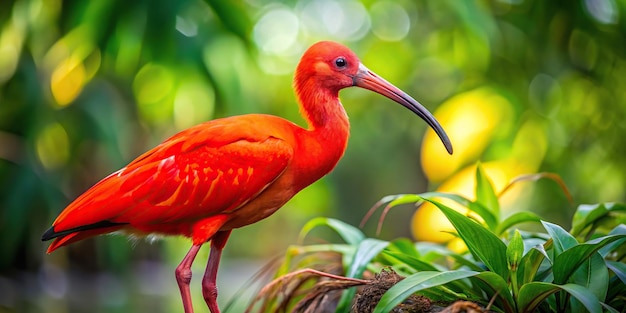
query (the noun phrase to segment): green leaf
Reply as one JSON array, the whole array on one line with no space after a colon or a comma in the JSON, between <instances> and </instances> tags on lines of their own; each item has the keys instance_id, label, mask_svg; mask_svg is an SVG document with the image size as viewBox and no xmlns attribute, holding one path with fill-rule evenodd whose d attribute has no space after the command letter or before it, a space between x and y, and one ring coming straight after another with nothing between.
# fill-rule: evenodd
<instances>
[{"instance_id":1,"label":"green leaf","mask_svg":"<svg viewBox=\"0 0 626 313\"><path fill-rule=\"evenodd\" d=\"M515 303L508 286L507 282L500 276L495 273L491 272L480 272L479 274L470 278L471 280L480 284L485 285L481 289L487 293L486 297L490 299L495 295L496 297L495 302L499 308L506 312L515 312ZM489 293L485 287L488 287L491 291Z\"/></svg>"},{"instance_id":2,"label":"green leaf","mask_svg":"<svg viewBox=\"0 0 626 313\"><path fill-rule=\"evenodd\" d=\"M481 204L485 207L495 216L497 221L499 218L500 211L499 202L497 196L494 190L491 182L487 176L481 164L478 162L476 172L476 189L475 187L476 202Z\"/></svg>"},{"instance_id":3,"label":"green leaf","mask_svg":"<svg viewBox=\"0 0 626 313\"><path fill-rule=\"evenodd\" d=\"M371 238L367 238L360 242L346 272L346 277L357 278L361 277L366 267L371 261L375 257L384 249L389 245L389 242ZM352 288L345 291L342 296L337 307L337 312L349 312L350 306L355 293L356 289Z\"/></svg>"},{"instance_id":4,"label":"green leaf","mask_svg":"<svg viewBox=\"0 0 626 313\"><path fill-rule=\"evenodd\" d=\"M599 300L595 296L593 292L586 288L582 286L574 284L566 284L559 287L564 290L570 294L575 298L582 303L587 310L592 313L597 312L602 312L602 308Z\"/></svg>"},{"instance_id":5,"label":"green leaf","mask_svg":"<svg viewBox=\"0 0 626 313\"><path fill-rule=\"evenodd\" d=\"M516 230L513 237L509 243L506 250L507 259L508 265L510 270L516 271L521 260L523 256L524 250L524 244L521 235L518 230Z\"/></svg>"},{"instance_id":6,"label":"green leaf","mask_svg":"<svg viewBox=\"0 0 626 313\"><path fill-rule=\"evenodd\" d=\"M533 281L544 259L549 259L546 252L542 245L537 246L532 248L523 256L519 266L518 273L518 279L522 278L519 284L520 286Z\"/></svg>"},{"instance_id":7,"label":"green leaf","mask_svg":"<svg viewBox=\"0 0 626 313\"><path fill-rule=\"evenodd\" d=\"M554 256L556 257L564 251L579 244L578 241L570 234L558 225L543 221L540 223L542 223L550 236L553 240L554 244Z\"/></svg>"},{"instance_id":8,"label":"green leaf","mask_svg":"<svg viewBox=\"0 0 626 313\"><path fill-rule=\"evenodd\" d=\"M413 194L405 194L403 195L399 195L389 202L388 205L392 207L404 204L415 203L423 200L420 196Z\"/></svg>"},{"instance_id":9,"label":"green leaf","mask_svg":"<svg viewBox=\"0 0 626 313\"><path fill-rule=\"evenodd\" d=\"M509 273L506 258L506 245L496 236L493 233L471 219L440 203L430 199L425 199L436 205L446 216L455 228L461 238L465 243L472 254L485 264L490 270L496 273L508 281L508 277Z\"/></svg>"},{"instance_id":10,"label":"green leaf","mask_svg":"<svg viewBox=\"0 0 626 313\"><path fill-rule=\"evenodd\" d=\"M495 235L500 235L513 226L521 223L532 222L536 222L538 223L542 221L539 216L532 212L526 211L521 211L513 214L509 216L502 221L498 224L495 230Z\"/></svg>"},{"instance_id":11,"label":"green leaf","mask_svg":"<svg viewBox=\"0 0 626 313\"><path fill-rule=\"evenodd\" d=\"M394 252L398 252L412 257L419 258L420 256L419 252L418 252L414 242L406 238L400 238L394 240L390 242L389 246L387 248L388 251Z\"/></svg>"},{"instance_id":12,"label":"green leaf","mask_svg":"<svg viewBox=\"0 0 626 313\"><path fill-rule=\"evenodd\" d=\"M458 267L465 266L469 268L469 270L480 271L484 271L484 265L479 261L474 260L473 258L469 258L465 255L458 254L450 250L444 246L425 242L421 242L417 244L418 250L421 255L419 259L425 262L436 263L441 260L442 261L447 261L446 258L451 258L455 262Z\"/></svg>"},{"instance_id":13,"label":"green leaf","mask_svg":"<svg viewBox=\"0 0 626 313\"><path fill-rule=\"evenodd\" d=\"M442 269L436 268L433 264L424 261L416 257L397 252L385 251L384 254L396 259L401 262L405 265L416 271L439 271Z\"/></svg>"},{"instance_id":14,"label":"green leaf","mask_svg":"<svg viewBox=\"0 0 626 313\"><path fill-rule=\"evenodd\" d=\"M444 266L439 266L435 263L426 262L421 259L395 252L388 251L384 251L383 254L391 259L399 261L401 265L411 268L414 272L429 271L438 271L442 272L447 270ZM464 293L466 294L471 293L474 298L480 297L481 290L473 290L465 283L461 281L456 281L450 283L447 287L458 293ZM483 269L473 264L467 260L464 260L471 265L470 270L482 271ZM399 268L399 264L394 264L394 268ZM499 277L496 273L486 272L484 273L490 273L498 277ZM461 255L454 255L457 257L462 259Z\"/></svg>"},{"instance_id":15,"label":"green leaf","mask_svg":"<svg viewBox=\"0 0 626 313\"><path fill-rule=\"evenodd\" d=\"M616 277L611 277L610 282L607 294L607 298L606 302L610 304L621 308L626 307L626 298L623 296L626 295L626 284Z\"/></svg>"},{"instance_id":16,"label":"green leaf","mask_svg":"<svg viewBox=\"0 0 626 313\"><path fill-rule=\"evenodd\" d=\"M519 265L521 261L524 254L524 243L520 232L516 229L514 233L513 237L507 246L506 254L507 256L507 262L510 272L510 283L514 297L518 294L518 292L520 285L518 281L519 274L518 276Z\"/></svg>"},{"instance_id":17,"label":"green leaf","mask_svg":"<svg viewBox=\"0 0 626 313\"><path fill-rule=\"evenodd\" d=\"M367 238L359 243L359 244L352 260L349 267L346 272L347 277L357 278L361 276L367 264L377 255L390 244L388 241L384 241L377 239L371 238Z\"/></svg>"},{"instance_id":18,"label":"green leaf","mask_svg":"<svg viewBox=\"0 0 626 313\"><path fill-rule=\"evenodd\" d=\"M484 266L479 262L474 261L463 256L455 253L452 253L447 256L451 258L459 265L468 267L470 270L479 271L484 271Z\"/></svg>"},{"instance_id":19,"label":"green leaf","mask_svg":"<svg viewBox=\"0 0 626 313\"><path fill-rule=\"evenodd\" d=\"M538 305L546 299L550 295L560 290L559 286L550 283L538 282L533 282L523 285L520 289L517 300L519 312L534 312Z\"/></svg>"},{"instance_id":20,"label":"green leaf","mask_svg":"<svg viewBox=\"0 0 626 313\"><path fill-rule=\"evenodd\" d=\"M601 237L585 243L572 247L555 257L553 266L554 280L555 284L560 284L565 283L576 270L588 259L601 248L614 241L626 238L626 234L620 235L613 235Z\"/></svg>"},{"instance_id":21,"label":"green leaf","mask_svg":"<svg viewBox=\"0 0 626 313\"><path fill-rule=\"evenodd\" d=\"M374 310L374 313L387 313L392 311L394 307L401 303L412 294L418 291L434 287L443 285L449 282L469 277L479 274L478 272L470 271L455 271L439 272L426 271L422 272L419 272L405 278L389 289L381 298Z\"/></svg>"},{"instance_id":22,"label":"green leaf","mask_svg":"<svg viewBox=\"0 0 626 313\"><path fill-rule=\"evenodd\" d=\"M319 217L311 220L305 224L300 232L298 240L300 243L312 229L322 226L326 226L332 229L340 235L345 242L351 245L357 245L366 238L364 234L357 228L339 220L330 218Z\"/></svg>"},{"instance_id":23,"label":"green leaf","mask_svg":"<svg viewBox=\"0 0 626 313\"><path fill-rule=\"evenodd\" d=\"M589 258L576 270L568 281L568 282L583 286L592 291L597 298L601 301L605 301L606 296L609 283L609 271L602 257L596 252Z\"/></svg>"},{"instance_id":24,"label":"green leaf","mask_svg":"<svg viewBox=\"0 0 626 313\"><path fill-rule=\"evenodd\" d=\"M609 260L605 261L608 268L608 269L612 271L619 280L621 280L624 285L626 285L626 263L619 262L613 261L607 261Z\"/></svg>"},{"instance_id":25,"label":"green leaf","mask_svg":"<svg viewBox=\"0 0 626 313\"><path fill-rule=\"evenodd\" d=\"M423 198L435 199L433 198L445 198L454 201L467 208L471 211L477 214L482 218L489 229L494 230L498 225L498 220L496 216L488 209L480 203L471 201L465 197L455 194L440 192L428 192L417 195Z\"/></svg>"},{"instance_id":26,"label":"green leaf","mask_svg":"<svg viewBox=\"0 0 626 313\"><path fill-rule=\"evenodd\" d=\"M620 313L619 311L612 307L604 303L600 303L605 310L610 313Z\"/></svg>"},{"instance_id":27,"label":"green leaf","mask_svg":"<svg viewBox=\"0 0 626 313\"><path fill-rule=\"evenodd\" d=\"M607 204L600 203L602 204L586 205L580 205L577 209L574 215L572 223L572 228L571 233L576 236L580 235L582 231L596 223L603 218L613 212L626 212L626 205L619 203L605 203Z\"/></svg>"},{"instance_id":28,"label":"green leaf","mask_svg":"<svg viewBox=\"0 0 626 313\"><path fill-rule=\"evenodd\" d=\"M600 302L591 291L581 286L574 284L557 285L543 282L534 282L523 285L520 289L518 297L518 312L534 312L538 305L546 299L550 295L560 290L564 290L573 296L582 303L587 310L592 313L601 313L602 309Z\"/></svg>"},{"instance_id":29,"label":"green leaf","mask_svg":"<svg viewBox=\"0 0 626 313\"><path fill-rule=\"evenodd\" d=\"M599 252L603 258L604 258L615 249L623 244L626 240L626 238L618 240L617 240L609 244L608 244L599 250ZM621 235L626 234L626 225L622 224L620 224L610 231L608 235Z\"/></svg>"}]
</instances>

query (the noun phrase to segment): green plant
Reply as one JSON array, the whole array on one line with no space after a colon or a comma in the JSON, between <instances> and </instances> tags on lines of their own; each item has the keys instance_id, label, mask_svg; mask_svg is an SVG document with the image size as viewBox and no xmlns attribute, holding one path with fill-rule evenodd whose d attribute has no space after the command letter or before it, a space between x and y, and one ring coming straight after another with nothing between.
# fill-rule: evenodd
<instances>
[{"instance_id":1,"label":"green plant","mask_svg":"<svg viewBox=\"0 0 626 313\"><path fill-rule=\"evenodd\" d=\"M312 230L321 226L329 227L342 237L346 244L301 245L290 248L276 276L285 275L292 270L322 263L315 255L321 252L339 254L344 265L343 275L352 278L360 278L378 272L387 267L405 277L386 291L378 301L373 312L379 313L388 312L414 294L420 294L437 303L448 303L457 300L472 301L499 312L604 312L623 312L626 308L626 265L623 261L626 254L626 205L613 203L579 206L574 215L570 233L558 225L547 222L530 212L520 212L501 219L498 199L489 180L479 165L476 176L475 202L455 194L433 193L389 196L380 201L380 205L387 203L385 211L399 204L431 202L441 210L456 229L456 234L467 245L467 251L461 253L452 251L441 245L420 242L414 243L405 238L389 241L366 237L359 229L337 220L322 218L314 219L303 227L301 239ZM294 303L302 299L301 293L310 293L315 287L314 275L308 275L305 283L296 284L280 299L281 307L287 310L290 300ZM343 292L336 302L337 312L349 312L356 292L355 287L344 291L335 288L332 292ZM480 217L481 221L462 214L443 204L441 198L450 199L462 205ZM545 232L524 232L513 227L524 222L537 222L544 226ZM526 176L526 179L551 178L561 183L559 179L551 174Z\"/></svg>"}]
</instances>

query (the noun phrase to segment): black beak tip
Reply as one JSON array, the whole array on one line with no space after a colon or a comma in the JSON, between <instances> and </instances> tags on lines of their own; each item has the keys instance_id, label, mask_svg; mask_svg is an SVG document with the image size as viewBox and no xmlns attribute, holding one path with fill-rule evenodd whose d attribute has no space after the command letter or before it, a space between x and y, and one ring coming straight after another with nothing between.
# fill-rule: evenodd
<instances>
[{"instance_id":1,"label":"black beak tip","mask_svg":"<svg viewBox=\"0 0 626 313\"><path fill-rule=\"evenodd\" d=\"M449 155L453 155L453 146L447 134L441 125L435 120L435 121L432 126L433 129L441 141Z\"/></svg>"}]
</instances>

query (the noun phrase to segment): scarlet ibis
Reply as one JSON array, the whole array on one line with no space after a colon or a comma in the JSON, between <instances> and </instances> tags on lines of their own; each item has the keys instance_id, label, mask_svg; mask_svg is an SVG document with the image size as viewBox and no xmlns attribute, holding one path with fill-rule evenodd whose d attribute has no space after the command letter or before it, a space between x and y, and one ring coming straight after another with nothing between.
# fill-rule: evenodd
<instances>
[{"instance_id":1,"label":"scarlet ibis","mask_svg":"<svg viewBox=\"0 0 626 313\"><path fill-rule=\"evenodd\" d=\"M348 117L338 97L340 89L356 86L374 91L404 106L425 120L437 133L448 152L452 154L452 145L442 127L429 111L411 97L365 67L351 50L339 43L324 41L313 45L303 54L294 76L294 88L301 111L308 125L307 130L285 119L270 115L252 114L212 120L182 131L137 158L125 167L104 178L67 206L43 235L42 241L54 239L46 252L51 253L58 248L89 237L119 231L135 235L159 234L164 235L181 235L191 238L192 246L175 271L185 313L193 312L189 285L192 275L191 266L201 246L211 240L211 251L202 282L203 295L211 313L218 313L216 279L221 253L232 230L257 222L271 215L298 192L331 171L344 153L349 135Z\"/></svg>"}]
</instances>

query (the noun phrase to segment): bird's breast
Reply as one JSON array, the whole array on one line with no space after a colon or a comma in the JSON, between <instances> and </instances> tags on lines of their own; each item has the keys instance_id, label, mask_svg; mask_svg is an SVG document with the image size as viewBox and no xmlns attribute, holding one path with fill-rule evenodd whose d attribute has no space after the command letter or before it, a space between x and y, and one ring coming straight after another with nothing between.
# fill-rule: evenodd
<instances>
[{"instance_id":1,"label":"bird's breast","mask_svg":"<svg viewBox=\"0 0 626 313\"><path fill-rule=\"evenodd\" d=\"M302 188L298 189L296 184L287 175L278 179L270 185L261 193L258 196L244 204L239 208L230 212L228 221L221 229L225 230L242 227L259 221L268 217L274 213L292 198Z\"/></svg>"}]
</instances>

